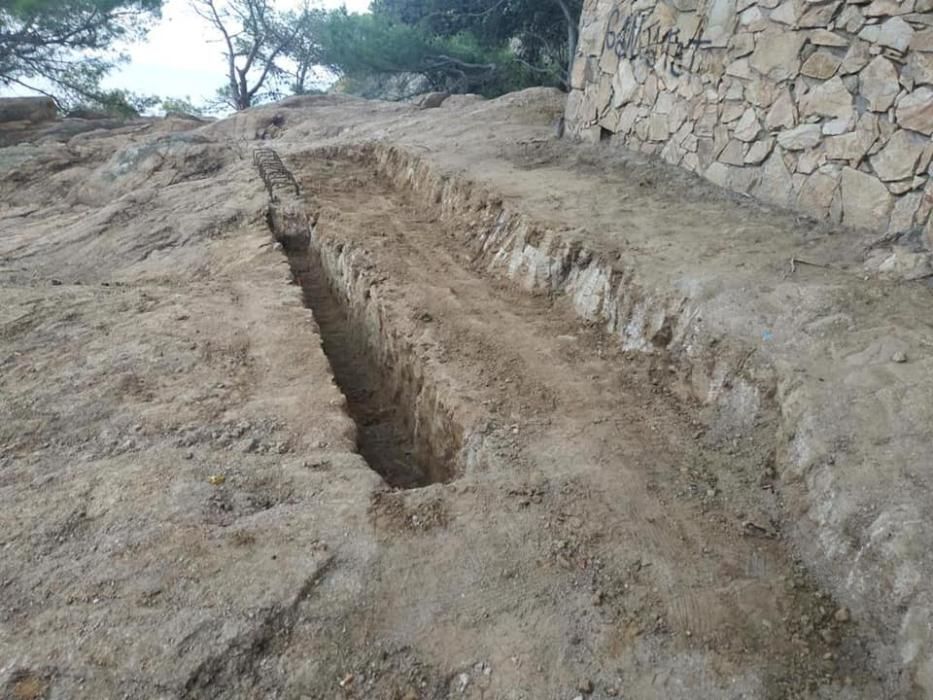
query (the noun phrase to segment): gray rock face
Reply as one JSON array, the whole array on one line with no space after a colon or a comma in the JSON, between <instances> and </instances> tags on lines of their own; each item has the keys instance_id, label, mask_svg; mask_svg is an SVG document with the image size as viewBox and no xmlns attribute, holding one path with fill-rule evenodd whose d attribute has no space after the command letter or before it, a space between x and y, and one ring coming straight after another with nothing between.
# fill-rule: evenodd
<instances>
[{"instance_id":1,"label":"gray rock face","mask_svg":"<svg viewBox=\"0 0 933 700\"><path fill-rule=\"evenodd\" d=\"M8 98L0 98L0 123L9 122L23 122L38 123L55 119L57 112L55 102L49 97L10 97Z\"/></svg>"},{"instance_id":2,"label":"gray rock face","mask_svg":"<svg viewBox=\"0 0 933 700\"><path fill-rule=\"evenodd\" d=\"M929 136L933 134L933 88L922 87L906 95L898 102L896 112L897 123L903 127Z\"/></svg>"},{"instance_id":3,"label":"gray rock face","mask_svg":"<svg viewBox=\"0 0 933 700\"><path fill-rule=\"evenodd\" d=\"M851 168L843 168L842 179L843 222L854 227L869 229L876 229L886 221L893 204L893 198L884 185L872 176Z\"/></svg>"},{"instance_id":4,"label":"gray rock face","mask_svg":"<svg viewBox=\"0 0 933 700\"><path fill-rule=\"evenodd\" d=\"M878 56L865 67L860 74L859 83L859 93L867 100L870 109L877 112L884 112L892 106L899 91L898 74L893 64L883 56Z\"/></svg>"},{"instance_id":5,"label":"gray rock face","mask_svg":"<svg viewBox=\"0 0 933 700\"><path fill-rule=\"evenodd\" d=\"M884 181L894 181L913 177L917 163L926 148L929 144L929 140L919 135L903 130L898 130L891 138L882 150L870 158L871 165L877 175Z\"/></svg>"},{"instance_id":6,"label":"gray rock face","mask_svg":"<svg viewBox=\"0 0 933 700\"><path fill-rule=\"evenodd\" d=\"M820 125L816 124L804 124L792 129L783 131L778 134L777 139L781 147L788 150L802 150L815 147L821 141L822 133Z\"/></svg>"}]
</instances>

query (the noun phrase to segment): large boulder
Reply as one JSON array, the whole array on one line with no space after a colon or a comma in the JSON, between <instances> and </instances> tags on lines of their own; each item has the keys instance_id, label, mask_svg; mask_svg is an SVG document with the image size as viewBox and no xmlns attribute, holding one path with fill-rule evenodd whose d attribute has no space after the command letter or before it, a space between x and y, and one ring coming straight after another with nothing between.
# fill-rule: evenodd
<instances>
[{"instance_id":1,"label":"large boulder","mask_svg":"<svg viewBox=\"0 0 933 700\"><path fill-rule=\"evenodd\" d=\"M55 118L57 114L56 103L49 97L11 97L9 98L0 98L0 123L13 122L28 122L37 123L51 120Z\"/></svg>"}]
</instances>

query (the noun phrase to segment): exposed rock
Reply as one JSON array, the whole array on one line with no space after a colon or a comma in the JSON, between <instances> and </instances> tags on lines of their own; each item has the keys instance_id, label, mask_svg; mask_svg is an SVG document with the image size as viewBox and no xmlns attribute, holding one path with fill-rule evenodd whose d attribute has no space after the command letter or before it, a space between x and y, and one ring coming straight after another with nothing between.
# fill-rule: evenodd
<instances>
[{"instance_id":1,"label":"exposed rock","mask_svg":"<svg viewBox=\"0 0 933 700\"><path fill-rule=\"evenodd\" d=\"M898 199L894 207L889 224L888 233L896 233L910 230L915 224L915 216L921 203L923 196L923 192L912 192Z\"/></svg>"},{"instance_id":2,"label":"exposed rock","mask_svg":"<svg viewBox=\"0 0 933 700\"><path fill-rule=\"evenodd\" d=\"M748 58L742 58L728 64L725 69L727 75L745 79L750 79L754 78Z\"/></svg>"},{"instance_id":3,"label":"exposed rock","mask_svg":"<svg viewBox=\"0 0 933 700\"><path fill-rule=\"evenodd\" d=\"M743 32L733 36L730 46L730 53L733 59L741 58L750 54L755 48L754 34L747 32Z\"/></svg>"},{"instance_id":4,"label":"exposed rock","mask_svg":"<svg viewBox=\"0 0 933 700\"><path fill-rule=\"evenodd\" d=\"M912 39L910 48L912 51L933 52L933 28L921 31L915 32Z\"/></svg>"},{"instance_id":5,"label":"exposed rock","mask_svg":"<svg viewBox=\"0 0 933 700\"><path fill-rule=\"evenodd\" d=\"M855 132L838 136L829 137L825 141L826 153L827 157L833 160L846 160L856 164L865 156L878 137L878 130L876 122L869 113L860 118Z\"/></svg>"},{"instance_id":6,"label":"exposed rock","mask_svg":"<svg viewBox=\"0 0 933 700\"><path fill-rule=\"evenodd\" d=\"M747 153L744 160L745 164L750 165L757 165L763 162L773 150L774 142L773 138L767 137L752 144Z\"/></svg>"},{"instance_id":7,"label":"exposed rock","mask_svg":"<svg viewBox=\"0 0 933 700\"><path fill-rule=\"evenodd\" d=\"M882 183L874 177L846 166L842 172L843 222L848 225L869 229L886 228L889 214L893 204L893 197Z\"/></svg>"},{"instance_id":8,"label":"exposed rock","mask_svg":"<svg viewBox=\"0 0 933 700\"><path fill-rule=\"evenodd\" d=\"M653 114L649 117L648 124L648 139L652 141L666 141L669 135L668 130L668 121L665 115Z\"/></svg>"},{"instance_id":9,"label":"exposed rock","mask_svg":"<svg viewBox=\"0 0 933 700\"><path fill-rule=\"evenodd\" d=\"M56 103L49 97L2 97L0 101L0 123L9 122L25 122L38 123L55 119L57 112Z\"/></svg>"},{"instance_id":10,"label":"exposed rock","mask_svg":"<svg viewBox=\"0 0 933 700\"><path fill-rule=\"evenodd\" d=\"M809 38L812 43L819 46L840 47L848 47L850 42L846 38L828 30L820 28L810 31Z\"/></svg>"},{"instance_id":11,"label":"exposed rock","mask_svg":"<svg viewBox=\"0 0 933 700\"><path fill-rule=\"evenodd\" d=\"M838 178L822 172L814 172L807 179L800 191L797 200L798 206L803 210L818 214L822 214L830 209L837 186L839 182Z\"/></svg>"},{"instance_id":12,"label":"exposed rock","mask_svg":"<svg viewBox=\"0 0 933 700\"><path fill-rule=\"evenodd\" d=\"M750 142L755 140L761 131L761 126L757 118L756 111L752 108L747 108L735 128L734 136L738 139L745 142Z\"/></svg>"},{"instance_id":13,"label":"exposed rock","mask_svg":"<svg viewBox=\"0 0 933 700\"><path fill-rule=\"evenodd\" d=\"M770 16L770 20L791 26L795 26L798 18L796 4L793 0L787 0L771 12Z\"/></svg>"},{"instance_id":14,"label":"exposed rock","mask_svg":"<svg viewBox=\"0 0 933 700\"><path fill-rule=\"evenodd\" d=\"M859 77L859 90L861 95L866 98L870 109L877 112L884 112L892 106L899 91L897 71L892 63L882 56L878 56L862 71Z\"/></svg>"},{"instance_id":15,"label":"exposed rock","mask_svg":"<svg viewBox=\"0 0 933 700\"><path fill-rule=\"evenodd\" d=\"M906 14L910 12L913 4L912 2L900 2L897 0L873 0L864 10L864 15L868 17L882 17Z\"/></svg>"},{"instance_id":16,"label":"exposed rock","mask_svg":"<svg viewBox=\"0 0 933 700\"><path fill-rule=\"evenodd\" d=\"M804 38L801 34L794 32L776 32L766 31L759 35L757 47L749 59L751 67L773 80L778 81L789 79L794 77L798 74L800 65L799 54Z\"/></svg>"},{"instance_id":17,"label":"exposed rock","mask_svg":"<svg viewBox=\"0 0 933 700\"><path fill-rule=\"evenodd\" d=\"M879 265L878 271L890 275L895 278L910 281L924 279L933 276L933 254L912 252L902 249L896 249L893 253ZM895 353L891 358L893 362L902 363L908 361L905 353L902 358Z\"/></svg>"},{"instance_id":18,"label":"exposed rock","mask_svg":"<svg viewBox=\"0 0 933 700\"><path fill-rule=\"evenodd\" d=\"M731 165L740 166L744 165L745 151L745 144L735 139L731 139L718 157L718 161Z\"/></svg>"},{"instance_id":19,"label":"exposed rock","mask_svg":"<svg viewBox=\"0 0 933 700\"><path fill-rule=\"evenodd\" d=\"M870 158L870 162L877 175L884 181L892 181L910 178L914 175L915 168L928 143L928 139L905 130L898 130L890 139L881 151Z\"/></svg>"},{"instance_id":20,"label":"exposed rock","mask_svg":"<svg viewBox=\"0 0 933 700\"><path fill-rule=\"evenodd\" d=\"M820 142L822 137L821 128L819 124L804 124L795 128L783 131L778 134L777 139L782 148L789 150L803 150L812 148Z\"/></svg>"},{"instance_id":21,"label":"exposed rock","mask_svg":"<svg viewBox=\"0 0 933 700\"><path fill-rule=\"evenodd\" d=\"M612 80L613 94L612 104L614 108L619 108L629 103L635 95L638 89L639 85L635 78L631 61L625 60L620 63L619 68Z\"/></svg>"},{"instance_id":22,"label":"exposed rock","mask_svg":"<svg viewBox=\"0 0 933 700\"><path fill-rule=\"evenodd\" d=\"M901 98L898 102L895 114L898 124L904 128L919 132L928 136L933 135L933 88L922 87L917 89Z\"/></svg>"},{"instance_id":23,"label":"exposed rock","mask_svg":"<svg viewBox=\"0 0 933 700\"><path fill-rule=\"evenodd\" d=\"M901 77L911 79L914 85L933 85L933 53L912 52L909 57L907 66L902 69Z\"/></svg>"},{"instance_id":24,"label":"exposed rock","mask_svg":"<svg viewBox=\"0 0 933 700\"><path fill-rule=\"evenodd\" d=\"M862 41L854 40L846 54L839 69L840 74L846 75L859 72L866 66L871 59L868 44Z\"/></svg>"},{"instance_id":25,"label":"exposed rock","mask_svg":"<svg viewBox=\"0 0 933 700\"><path fill-rule=\"evenodd\" d=\"M797 162L796 172L809 175L814 172L825 160L825 152L820 149L813 149L803 152Z\"/></svg>"},{"instance_id":26,"label":"exposed rock","mask_svg":"<svg viewBox=\"0 0 933 700\"><path fill-rule=\"evenodd\" d=\"M724 124L728 124L739 119L745 114L748 109L744 103L736 101L732 102L728 102L723 105L720 117L720 122Z\"/></svg>"},{"instance_id":27,"label":"exposed rock","mask_svg":"<svg viewBox=\"0 0 933 700\"><path fill-rule=\"evenodd\" d=\"M796 124L797 118L797 112L796 105L789 91L784 88L780 93L766 116L765 124L768 129L785 128L791 128Z\"/></svg>"},{"instance_id":28,"label":"exposed rock","mask_svg":"<svg viewBox=\"0 0 933 700\"><path fill-rule=\"evenodd\" d=\"M832 77L837 71L842 63L842 59L826 51L817 51L810 56L803 64L800 69L802 74L811 77L822 80L826 80Z\"/></svg>"},{"instance_id":29,"label":"exposed rock","mask_svg":"<svg viewBox=\"0 0 933 700\"><path fill-rule=\"evenodd\" d=\"M900 52L906 51L910 44L913 36L914 30L905 20L899 17L893 17L880 25L880 29L877 40L878 44L894 49Z\"/></svg>"},{"instance_id":30,"label":"exposed rock","mask_svg":"<svg viewBox=\"0 0 933 700\"><path fill-rule=\"evenodd\" d=\"M761 177L753 192L755 196L781 206L789 206L792 202L793 187L791 174L785 165L783 157L779 150L775 149L765 163L761 170Z\"/></svg>"},{"instance_id":31,"label":"exposed rock","mask_svg":"<svg viewBox=\"0 0 933 700\"><path fill-rule=\"evenodd\" d=\"M837 118L827 121L822 124L822 133L825 135L839 135L848 132L852 127L855 121L855 113L853 110L848 117Z\"/></svg>"},{"instance_id":32,"label":"exposed rock","mask_svg":"<svg viewBox=\"0 0 933 700\"><path fill-rule=\"evenodd\" d=\"M864 17L858 8L850 4L844 8L837 22L837 26L842 28L851 34L857 34L864 24Z\"/></svg>"},{"instance_id":33,"label":"exposed rock","mask_svg":"<svg viewBox=\"0 0 933 700\"><path fill-rule=\"evenodd\" d=\"M742 26L747 30L751 32L755 32L760 31L766 28L768 24L760 8L756 6L747 9L740 14L739 21Z\"/></svg>"},{"instance_id":34,"label":"exposed rock","mask_svg":"<svg viewBox=\"0 0 933 700\"><path fill-rule=\"evenodd\" d=\"M847 119L853 114L852 97L839 77L835 77L817 86L808 92L800 101L801 114L806 116L811 115L816 115L841 119Z\"/></svg>"},{"instance_id":35,"label":"exposed rock","mask_svg":"<svg viewBox=\"0 0 933 700\"><path fill-rule=\"evenodd\" d=\"M836 12L841 2L838 0L836 2L832 2L817 4L810 4L800 17L797 24L802 28L824 27L829 23Z\"/></svg>"}]
</instances>

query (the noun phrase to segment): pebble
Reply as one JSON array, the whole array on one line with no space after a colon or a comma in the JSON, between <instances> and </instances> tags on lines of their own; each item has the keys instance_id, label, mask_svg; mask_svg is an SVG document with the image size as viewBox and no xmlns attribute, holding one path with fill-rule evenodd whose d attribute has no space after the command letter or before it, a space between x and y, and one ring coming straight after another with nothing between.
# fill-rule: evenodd
<instances>
[{"instance_id":1,"label":"pebble","mask_svg":"<svg viewBox=\"0 0 933 700\"><path fill-rule=\"evenodd\" d=\"M891 358L892 362L901 364L902 363L906 363L908 360L907 356L904 352L898 351L893 354Z\"/></svg>"},{"instance_id":2,"label":"pebble","mask_svg":"<svg viewBox=\"0 0 933 700\"><path fill-rule=\"evenodd\" d=\"M844 607L839 609L834 613L834 618L837 622L842 623L849 622L851 618L849 610Z\"/></svg>"}]
</instances>

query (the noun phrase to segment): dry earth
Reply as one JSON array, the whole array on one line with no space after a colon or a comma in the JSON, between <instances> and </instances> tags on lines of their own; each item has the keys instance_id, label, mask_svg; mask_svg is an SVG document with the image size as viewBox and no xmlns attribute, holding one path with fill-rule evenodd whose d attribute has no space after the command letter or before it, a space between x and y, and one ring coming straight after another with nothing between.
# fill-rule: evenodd
<instances>
[{"instance_id":1,"label":"dry earth","mask_svg":"<svg viewBox=\"0 0 933 700\"><path fill-rule=\"evenodd\" d=\"M295 99L208 125L177 119L101 124L72 121L4 136L0 167L0 692L11 698L525 698L923 698L932 694L930 501L931 385L929 288L878 275L876 262L906 251L867 252L866 241L726 194L670 167L553 138L561 96L537 89L484 103L454 97L439 109L329 97ZM272 146L301 186L298 196L277 185L272 204L251 158L255 148Z\"/></svg>"}]
</instances>

